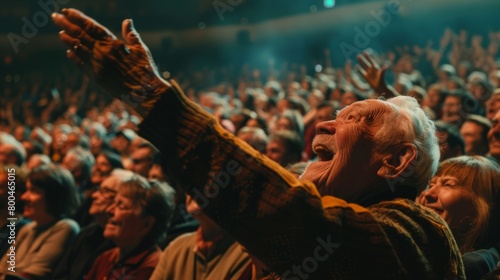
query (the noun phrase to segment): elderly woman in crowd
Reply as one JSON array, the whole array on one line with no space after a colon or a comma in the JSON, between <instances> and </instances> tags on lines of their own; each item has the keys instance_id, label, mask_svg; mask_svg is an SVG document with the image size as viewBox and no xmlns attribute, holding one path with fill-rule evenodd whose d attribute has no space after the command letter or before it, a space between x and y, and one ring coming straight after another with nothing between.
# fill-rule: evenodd
<instances>
[{"instance_id":1,"label":"elderly woman in crowd","mask_svg":"<svg viewBox=\"0 0 500 280\"><path fill-rule=\"evenodd\" d=\"M104 237L115 243L117 247L104 252L95 260L90 271L85 278L89 280L100 279L123 279L132 277L137 280L149 279L158 262L161 252L157 244L165 235L174 210L174 191L170 188L164 186L157 182L148 183L145 178L134 176L120 183L113 203L108 207L107 211L109 218L104 228Z\"/></svg>"},{"instance_id":2,"label":"elderly woman in crowd","mask_svg":"<svg viewBox=\"0 0 500 280\"><path fill-rule=\"evenodd\" d=\"M78 205L78 194L72 177L69 171L53 165L43 165L32 170L28 177L26 190L21 197L24 203L23 216L33 221L21 229L16 237L15 250L16 255L15 262L15 272L9 271L7 265L8 256L6 254L0 265L1 269L0 278L7 273L30 279L50 279L54 269L66 248L79 231L79 227L76 222L68 218Z\"/></svg>"}]
</instances>

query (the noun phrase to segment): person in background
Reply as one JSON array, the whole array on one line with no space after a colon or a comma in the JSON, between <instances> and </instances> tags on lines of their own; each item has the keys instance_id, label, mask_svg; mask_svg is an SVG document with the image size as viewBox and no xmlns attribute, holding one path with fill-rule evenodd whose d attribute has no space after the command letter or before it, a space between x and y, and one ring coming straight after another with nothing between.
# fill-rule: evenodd
<instances>
[{"instance_id":1,"label":"person in background","mask_svg":"<svg viewBox=\"0 0 500 280\"><path fill-rule=\"evenodd\" d=\"M462 125L460 129L461 134L465 144L465 154L470 155L475 155L486 156L489 151L489 145L487 136L489 131L491 127L491 122L486 118L482 116L470 114Z\"/></svg>"},{"instance_id":2,"label":"person in background","mask_svg":"<svg viewBox=\"0 0 500 280\"><path fill-rule=\"evenodd\" d=\"M4 165L0 167L0 256L4 256L10 246L13 245L12 237L16 236L21 228L30 221L26 219L22 216L23 203L20 198L26 187L27 171L14 165ZM9 205L14 207L19 210L14 212L15 216L10 216ZM12 227L11 221L7 218L15 218L15 227ZM11 231L15 232L15 236L12 236Z\"/></svg>"},{"instance_id":3,"label":"person in background","mask_svg":"<svg viewBox=\"0 0 500 280\"><path fill-rule=\"evenodd\" d=\"M67 248L52 277L53 280L80 280L85 278L91 267L94 261L101 253L114 247L114 243L103 236L103 232L109 217L107 210L113 203L120 184L135 175L132 172L121 169L114 169L109 177L106 178L92 195L92 203L89 209L89 215L93 218L93 222L82 229L71 246Z\"/></svg>"},{"instance_id":4,"label":"person in background","mask_svg":"<svg viewBox=\"0 0 500 280\"><path fill-rule=\"evenodd\" d=\"M96 258L86 278L87 280L102 279L116 279L133 278L138 280L149 279L159 260L161 251L157 245L166 234L175 207L173 190L166 192L167 188L161 186L156 182L149 183L145 178L135 175L119 184L117 192L113 202L106 210L109 217L103 231L104 237L112 241L117 247L104 252Z\"/></svg>"},{"instance_id":5,"label":"person in background","mask_svg":"<svg viewBox=\"0 0 500 280\"><path fill-rule=\"evenodd\" d=\"M439 161L443 161L449 158L465 155L465 143L459 131L455 126L445 122L441 121L435 121L436 131L436 135L438 139L440 147L441 156Z\"/></svg>"},{"instance_id":6,"label":"person in background","mask_svg":"<svg viewBox=\"0 0 500 280\"><path fill-rule=\"evenodd\" d=\"M186 199L186 204L187 212L200 222L200 226L196 232L182 235L177 238L166 248L162 254L159 262L151 278L154 280L165 280L188 279L198 280L211 279L240 279L241 275L250 263L249 255L241 250L240 245L207 216L203 212L199 205L188 195Z\"/></svg>"},{"instance_id":7,"label":"person in background","mask_svg":"<svg viewBox=\"0 0 500 280\"><path fill-rule=\"evenodd\" d=\"M16 238L16 255L15 272L7 271L7 253L0 264L0 279L8 274L29 279L50 279L56 265L69 245L80 229L77 223L73 220L69 219L79 205L79 196L73 179L69 171L53 165L41 165L29 173L25 192L21 195L21 199L24 203L23 216L32 221L21 228Z\"/></svg>"}]
</instances>

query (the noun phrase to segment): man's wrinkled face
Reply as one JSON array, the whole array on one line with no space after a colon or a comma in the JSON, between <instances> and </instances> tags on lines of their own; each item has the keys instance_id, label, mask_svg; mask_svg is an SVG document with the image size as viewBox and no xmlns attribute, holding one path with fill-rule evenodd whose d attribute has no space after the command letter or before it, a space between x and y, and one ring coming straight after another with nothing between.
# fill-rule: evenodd
<instances>
[{"instance_id":1,"label":"man's wrinkled face","mask_svg":"<svg viewBox=\"0 0 500 280\"><path fill-rule=\"evenodd\" d=\"M380 177L376 173L381 166L382 158L375 152L376 144L373 137L382 125L386 114L392 113L393 109L382 101L376 100L367 100L354 103L340 111L335 120L319 123L316 127L317 134L313 142L313 149L318 156L318 161L310 164L302 176L301 180L308 180L315 183L321 195L333 195L351 202L363 197Z\"/></svg>"}]
</instances>

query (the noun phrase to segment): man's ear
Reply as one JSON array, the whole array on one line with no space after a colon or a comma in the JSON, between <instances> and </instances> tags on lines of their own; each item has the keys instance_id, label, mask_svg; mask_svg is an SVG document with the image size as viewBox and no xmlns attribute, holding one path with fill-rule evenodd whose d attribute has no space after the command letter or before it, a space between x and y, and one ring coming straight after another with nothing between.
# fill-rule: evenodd
<instances>
[{"instance_id":1,"label":"man's ear","mask_svg":"<svg viewBox=\"0 0 500 280\"><path fill-rule=\"evenodd\" d=\"M388 179L393 179L398 177L409 168L409 167L416 158L417 156L417 152L416 147L410 143L406 143L399 147L397 151L388 155L384 156L383 162L381 168L377 171L378 176Z\"/></svg>"}]
</instances>

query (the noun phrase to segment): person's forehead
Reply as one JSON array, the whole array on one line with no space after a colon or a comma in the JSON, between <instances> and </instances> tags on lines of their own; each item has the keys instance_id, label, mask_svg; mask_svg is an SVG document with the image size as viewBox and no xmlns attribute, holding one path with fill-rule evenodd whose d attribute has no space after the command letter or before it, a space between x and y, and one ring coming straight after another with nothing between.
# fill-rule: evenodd
<instances>
[{"instance_id":1,"label":"person's forehead","mask_svg":"<svg viewBox=\"0 0 500 280\"><path fill-rule=\"evenodd\" d=\"M107 178L101 183L101 187L107 187L116 190L120 181L120 178L117 176L113 176L113 175Z\"/></svg>"},{"instance_id":2,"label":"person's forehead","mask_svg":"<svg viewBox=\"0 0 500 280\"><path fill-rule=\"evenodd\" d=\"M345 114L346 113L360 111L367 112L375 110L379 110L385 107L384 101L378 100L362 100L364 101L359 101L355 102L348 106L347 106L339 111L339 113Z\"/></svg>"}]
</instances>

